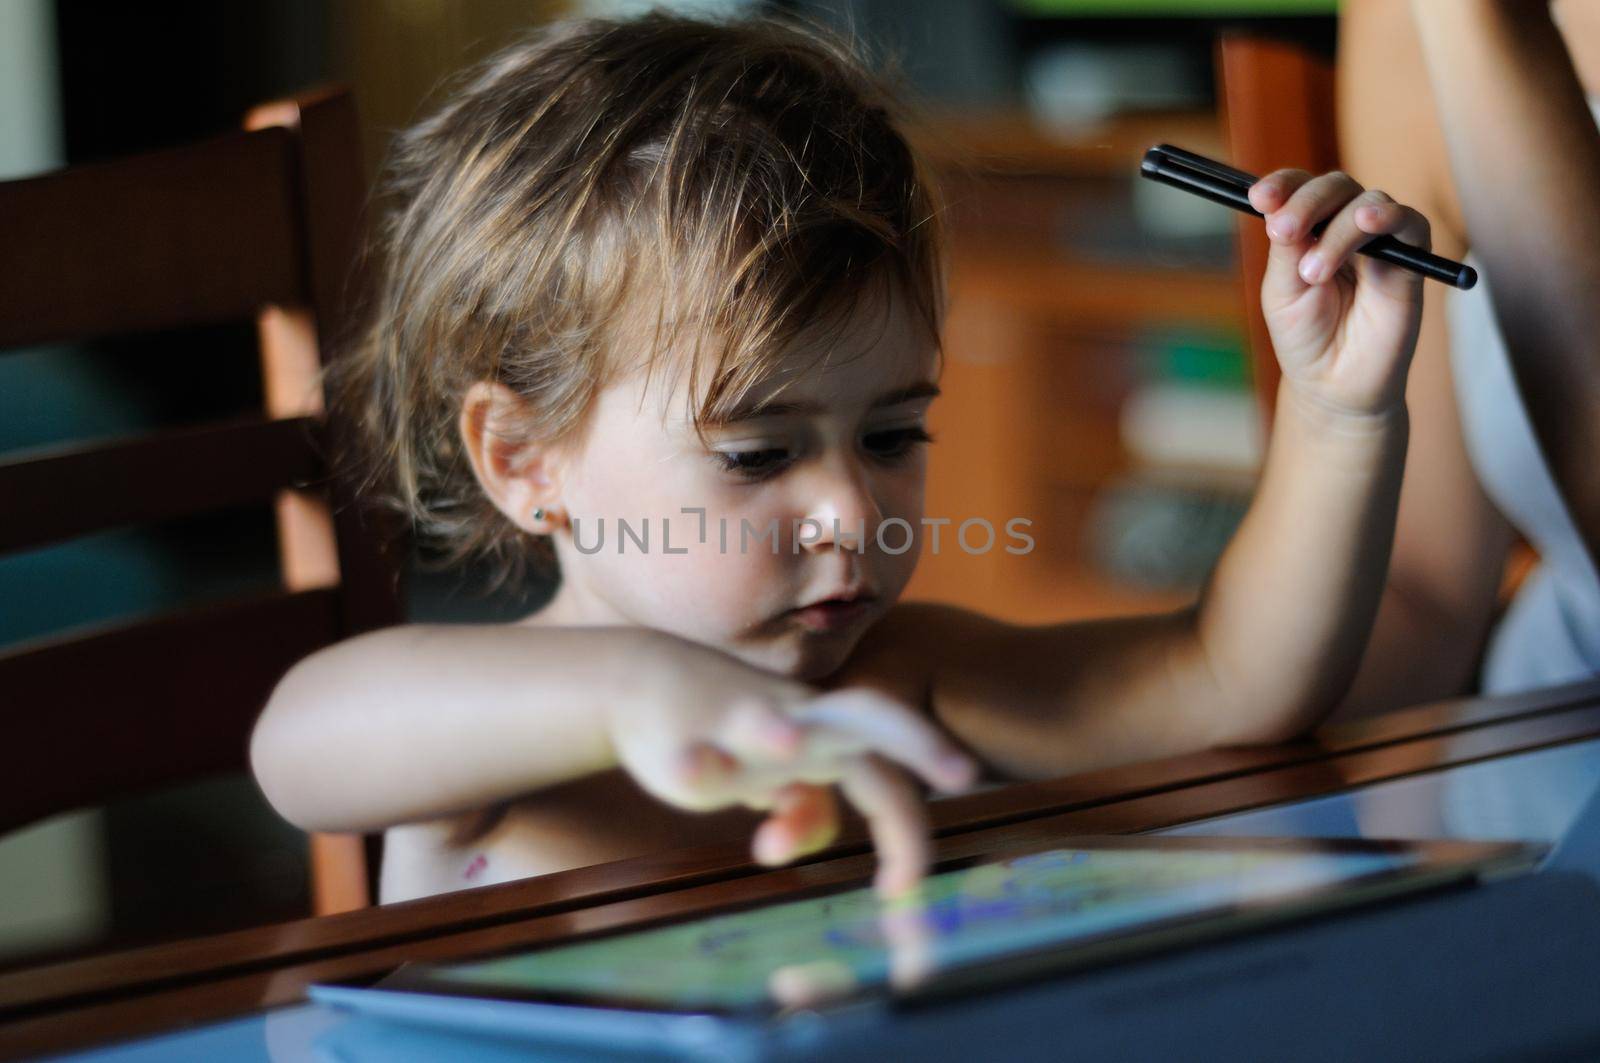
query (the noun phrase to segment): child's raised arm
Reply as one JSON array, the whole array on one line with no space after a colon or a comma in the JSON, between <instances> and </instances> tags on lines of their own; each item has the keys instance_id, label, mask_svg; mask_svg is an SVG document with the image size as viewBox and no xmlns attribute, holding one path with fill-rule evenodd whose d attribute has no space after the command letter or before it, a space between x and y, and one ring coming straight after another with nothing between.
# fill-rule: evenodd
<instances>
[{"instance_id":1,"label":"child's raised arm","mask_svg":"<svg viewBox=\"0 0 1600 1063\"><path fill-rule=\"evenodd\" d=\"M1042 777L1229 744L1286 740L1306 730L1337 704L1356 669L1383 586L1407 441L1404 384L1421 314L1421 280L1396 268L1352 253L1379 232L1427 247L1429 226L1420 215L1338 173L1315 177L1281 170L1250 190L1256 206L1267 214L1272 246L1262 301L1283 371L1271 444L1253 505L1196 606L1171 615L1022 628L944 606L904 606L868 635L838 683L874 686L920 702L997 770L1009 776ZM1311 230L1328 221L1320 240Z\"/></svg>"},{"instance_id":2,"label":"child's raised arm","mask_svg":"<svg viewBox=\"0 0 1600 1063\"><path fill-rule=\"evenodd\" d=\"M927 863L927 826L917 793L886 761L897 761L939 788L956 789L970 781L973 764L936 728L907 706L861 691L827 694L745 664L718 651L644 628L500 626L403 626L365 635L319 652L296 665L276 688L252 736L251 761L262 790L282 815L307 830L368 831L480 809L619 765L655 796L680 807L702 811L739 804L773 811L754 840L757 859L775 863L830 841L836 823L822 787L838 782L867 819L881 855L880 885L892 892L914 883Z\"/></svg>"}]
</instances>

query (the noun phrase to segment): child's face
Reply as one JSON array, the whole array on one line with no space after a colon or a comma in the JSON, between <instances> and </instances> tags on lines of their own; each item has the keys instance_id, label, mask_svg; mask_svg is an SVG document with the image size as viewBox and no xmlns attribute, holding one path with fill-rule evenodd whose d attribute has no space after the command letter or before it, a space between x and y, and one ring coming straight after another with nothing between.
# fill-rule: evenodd
<instances>
[{"instance_id":1,"label":"child's face","mask_svg":"<svg viewBox=\"0 0 1600 1063\"><path fill-rule=\"evenodd\" d=\"M821 680L843 664L864 632L894 603L910 579L920 551L926 460L923 431L936 371L935 347L898 294L887 306L876 296L863 299L844 327L799 337L771 377L752 390L736 418L706 427L705 442L696 437L688 391L670 372L634 373L600 392L581 448L569 459L560 495L570 523L556 539L566 607L590 623L638 623L718 648L759 667L806 680ZM642 538L648 525L647 550L619 532L619 518ZM840 597L861 599L852 606L816 604Z\"/></svg>"}]
</instances>

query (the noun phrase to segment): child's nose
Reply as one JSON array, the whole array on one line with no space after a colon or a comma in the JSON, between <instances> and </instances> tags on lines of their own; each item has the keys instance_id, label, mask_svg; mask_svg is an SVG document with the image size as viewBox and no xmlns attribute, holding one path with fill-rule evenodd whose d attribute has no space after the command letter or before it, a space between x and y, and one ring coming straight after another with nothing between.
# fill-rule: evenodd
<instances>
[{"instance_id":1,"label":"child's nose","mask_svg":"<svg viewBox=\"0 0 1600 1063\"><path fill-rule=\"evenodd\" d=\"M824 463L815 472L815 477L808 486L804 516L809 523L801 528L801 543L813 551L833 548L862 550L875 534L883 517L865 470L855 461L840 459Z\"/></svg>"}]
</instances>

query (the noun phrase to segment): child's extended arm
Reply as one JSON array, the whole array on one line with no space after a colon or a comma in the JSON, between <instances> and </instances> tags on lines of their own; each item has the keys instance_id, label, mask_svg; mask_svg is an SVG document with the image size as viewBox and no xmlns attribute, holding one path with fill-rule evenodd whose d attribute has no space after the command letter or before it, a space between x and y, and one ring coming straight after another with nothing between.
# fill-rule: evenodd
<instances>
[{"instance_id":1,"label":"child's extended arm","mask_svg":"<svg viewBox=\"0 0 1600 1063\"><path fill-rule=\"evenodd\" d=\"M1267 177L1251 191L1256 206L1268 213L1273 245L1262 300L1283 372L1271 446L1253 505L1196 606L1173 615L1023 628L942 606L906 606L871 634L839 683L885 687L903 698L921 698L941 721L1000 772L1038 778L1224 744L1288 739L1335 706L1356 667L1382 588L1406 446L1405 371L1415 340L1422 295L1417 277L1351 253L1374 233L1387 232L1426 246L1428 227L1420 216L1336 173L1319 177L1285 171ZM1313 252L1331 274L1300 276ZM1309 236L1314 223L1330 221L1320 241ZM922 670L905 664L919 657L929 663Z\"/></svg>"},{"instance_id":2,"label":"child's extended arm","mask_svg":"<svg viewBox=\"0 0 1600 1063\"><path fill-rule=\"evenodd\" d=\"M301 660L278 684L252 736L251 756L257 779L274 806L288 819L309 830L365 831L484 807L513 796L617 765L604 726L606 706L634 696L639 670L614 666L617 659L636 661L650 643L635 630L537 630L513 626L411 626L383 630L350 640Z\"/></svg>"},{"instance_id":3,"label":"child's extended arm","mask_svg":"<svg viewBox=\"0 0 1600 1063\"><path fill-rule=\"evenodd\" d=\"M621 765L653 794L682 808L709 809L738 804L775 810L754 841L758 858L774 862L827 840L833 826L815 788L837 782L868 819L883 860L882 882L894 889L916 880L926 860L926 825L917 795L885 759L903 764L937 787L958 788L970 778L971 764L939 731L906 707L859 691L822 694L708 648L645 629L506 626L405 626L361 636L315 654L293 667L276 689L251 738L251 759L258 781L276 809L297 825L310 830L368 831L487 807L580 776Z\"/></svg>"}]
</instances>

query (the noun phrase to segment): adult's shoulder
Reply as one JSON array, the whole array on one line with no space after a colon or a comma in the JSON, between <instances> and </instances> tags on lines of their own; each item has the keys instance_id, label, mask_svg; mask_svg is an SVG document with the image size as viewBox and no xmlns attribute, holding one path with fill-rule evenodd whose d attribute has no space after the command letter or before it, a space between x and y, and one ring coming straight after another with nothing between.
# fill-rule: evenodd
<instances>
[{"instance_id":1,"label":"adult's shoulder","mask_svg":"<svg viewBox=\"0 0 1600 1063\"><path fill-rule=\"evenodd\" d=\"M1557 0L1552 6L1556 20L1565 40L1576 71L1585 90L1592 97L1600 96L1600 5L1590 0Z\"/></svg>"}]
</instances>

